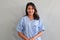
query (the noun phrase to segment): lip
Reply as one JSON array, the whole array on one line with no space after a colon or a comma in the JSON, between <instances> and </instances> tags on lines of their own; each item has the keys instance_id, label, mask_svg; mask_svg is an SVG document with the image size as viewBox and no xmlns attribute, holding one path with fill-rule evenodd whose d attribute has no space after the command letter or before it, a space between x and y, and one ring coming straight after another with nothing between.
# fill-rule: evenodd
<instances>
[{"instance_id":1,"label":"lip","mask_svg":"<svg viewBox=\"0 0 60 40\"><path fill-rule=\"evenodd\" d=\"M32 13L34 12L30 12L28 13Z\"/></svg>"}]
</instances>

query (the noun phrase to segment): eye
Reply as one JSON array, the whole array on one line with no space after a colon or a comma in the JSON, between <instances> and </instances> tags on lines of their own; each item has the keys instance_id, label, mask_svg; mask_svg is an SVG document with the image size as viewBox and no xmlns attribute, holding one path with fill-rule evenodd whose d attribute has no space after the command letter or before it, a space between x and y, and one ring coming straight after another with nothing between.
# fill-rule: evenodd
<instances>
[{"instance_id":1,"label":"eye","mask_svg":"<svg viewBox=\"0 0 60 40\"><path fill-rule=\"evenodd\" d=\"M33 7L32 9L34 9Z\"/></svg>"},{"instance_id":2,"label":"eye","mask_svg":"<svg viewBox=\"0 0 60 40\"><path fill-rule=\"evenodd\" d=\"M30 9L32 8L27 8Z\"/></svg>"}]
</instances>

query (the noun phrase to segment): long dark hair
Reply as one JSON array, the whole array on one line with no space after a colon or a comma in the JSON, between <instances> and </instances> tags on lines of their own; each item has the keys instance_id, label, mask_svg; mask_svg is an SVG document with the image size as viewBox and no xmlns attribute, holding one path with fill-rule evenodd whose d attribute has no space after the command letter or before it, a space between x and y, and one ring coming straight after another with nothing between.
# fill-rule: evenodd
<instances>
[{"instance_id":1,"label":"long dark hair","mask_svg":"<svg viewBox=\"0 0 60 40\"><path fill-rule=\"evenodd\" d=\"M30 4L34 9L35 11L33 15L35 20L39 20L40 17L39 16L37 13L37 10L35 5L33 4L35 3L29 2L28 2L26 6L25 13L26 11L26 16L28 16L28 14L27 9Z\"/></svg>"}]
</instances>

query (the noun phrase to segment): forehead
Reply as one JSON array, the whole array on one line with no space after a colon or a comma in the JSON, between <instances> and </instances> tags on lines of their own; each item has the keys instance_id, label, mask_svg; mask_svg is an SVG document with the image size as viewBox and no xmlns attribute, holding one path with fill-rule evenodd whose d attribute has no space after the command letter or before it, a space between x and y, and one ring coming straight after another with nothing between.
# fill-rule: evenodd
<instances>
[{"instance_id":1,"label":"forehead","mask_svg":"<svg viewBox=\"0 0 60 40\"><path fill-rule=\"evenodd\" d=\"M28 8L33 8L33 6L31 5L29 5Z\"/></svg>"}]
</instances>

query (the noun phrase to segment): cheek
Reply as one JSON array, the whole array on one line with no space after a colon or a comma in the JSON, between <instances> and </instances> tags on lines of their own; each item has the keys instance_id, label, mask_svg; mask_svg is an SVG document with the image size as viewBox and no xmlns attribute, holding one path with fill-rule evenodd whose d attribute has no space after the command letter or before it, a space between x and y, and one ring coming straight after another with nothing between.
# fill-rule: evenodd
<instances>
[{"instance_id":1,"label":"cheek","mask_svg":"<svg viewBox=\"0 0 60 40\"><path fill-rule=\"evenodd\" d=\"M33 13L36 11L32 10Z\"/></svg>"},{"instance_id":2,"label":"cheek","mask_svg":"<svg viewBox=\"0 0 60 40\"><path fill-rule=\"evenodd\" d=\"M27 10L28 14L30 11L31 10Z\"/></svg>"},{"instance_id":3,"label":"cheek","mask_svg":"<svg viewBox=\"0 0 60 40\"><path fill-rule=\"evenodd\" d=\"M28 13L33 14L34 14L35 11L33 9L31 10L27 10Z\"/></svg>"}]
</instances>

